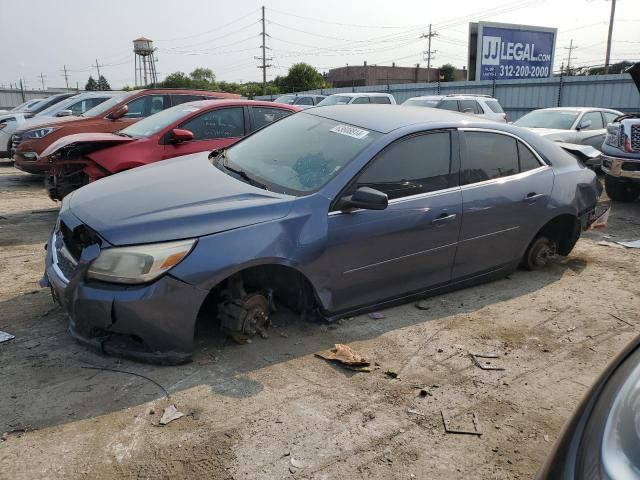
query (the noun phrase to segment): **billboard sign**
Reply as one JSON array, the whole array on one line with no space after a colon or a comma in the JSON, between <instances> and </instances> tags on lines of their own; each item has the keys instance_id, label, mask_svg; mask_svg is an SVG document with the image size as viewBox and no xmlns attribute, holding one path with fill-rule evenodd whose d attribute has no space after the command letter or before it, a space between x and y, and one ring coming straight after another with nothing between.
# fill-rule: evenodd
<instances>
[{"instance_id":1,"label":"billboard sign","mask_svg":"<svg viewBox=\"0 0 640 480\"><path fill-rule=\"evenodd\" d=\"M486 22L478 22L477 26L476 79L483 80L491 80L539 78L547 78L552 76L555 45L557 29L549 28Z\"/></svg>"}]
</instances>

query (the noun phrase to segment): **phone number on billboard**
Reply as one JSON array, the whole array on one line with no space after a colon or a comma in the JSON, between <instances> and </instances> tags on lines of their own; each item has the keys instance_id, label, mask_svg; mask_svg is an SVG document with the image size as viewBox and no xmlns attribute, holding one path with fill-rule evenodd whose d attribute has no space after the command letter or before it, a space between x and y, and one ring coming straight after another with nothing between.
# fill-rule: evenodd
<instances>
[{"instance_id":1,"label":"phone number on billboard","mask_svg":"<svg viewBox=\"0 0 640 480\"><path fill-rule=\"evenodd\" d=\"M549 66L537 66L533 67L529 65L500 65L498 75L500 77L525 77L529 78L534 77L549 77Z\"/></svg>"}]
</instances>

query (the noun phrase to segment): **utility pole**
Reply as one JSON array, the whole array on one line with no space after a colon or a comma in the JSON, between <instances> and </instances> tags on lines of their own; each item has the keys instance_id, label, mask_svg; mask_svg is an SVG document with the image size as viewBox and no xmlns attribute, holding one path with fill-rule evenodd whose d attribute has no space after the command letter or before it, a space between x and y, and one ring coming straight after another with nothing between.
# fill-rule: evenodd
<instances>
[{"instance_id":1,"label":"utility pole","mask_svg":"<svg viewBox=\"0 0 640 480\"><path fill-rule=\"evenodd\" d=\"M45 90L46 90L44 80L44 76L42 72L41 72L40 76L42 85L42 89Z\"/></svg>"},{"instance_id":2,"label":"utility pole","mask_svg":"<svg viewBox=\"0 0 640 480\"><path fill-rule=\"evenodd\" d=\"M266 51L268 47L266 45L266 36L267 38L265 23L265 8L266 7L262 6L262 19L261 17L262 30L261 34L262 38L262 43L260 47L262 50L262 57L254 57L255 59L262 60L262 65L257 67L262 69L263 82L263 95L266 95L266 91L267 79L266 81L267 73L267 68L272 66L266 62L272 60L272 58L266 58Z\"/></svg>"},{"instance_id":3,"label":"utility pole","mask_svg":"<svg viewBox=\"0 0 640 480\"><path fill-rule=\"evenodd\" d=\"M24 89L24 86L22 78L20 80L20 87L22 100L23 102L26 101Z\"/></svg>"},{"instance_id":4,"label":"utility pole","mask_svg":"<svg viewBox=\"0 0 640 480\"><path fill-rule=\"evenodd\" d=\"M565 50L568 50L567 69L567 75L571 75L571 69L570 71L571 65L572 51L578 48L578 46L574 46L573 43L573 39L571 39L569 47L564 47Z\"/></svg>"},{"instance_id":5,"label":"utility pole","mask_svg":"<svg viewBox=\"0 0 640 480\"><path fill-rule=\"evenodd\" d=\"M609 25L608 34L606 54L605 65L605 74L608 74L609 71L610 55L612 39L613 26L614 22L616 4L616 0L611 0L612 4L611 5L611 9Z\"/></svg>"},{"instance_id":6,"label":"utility pole","mask_svg":"<svg viewBox=\"0 0 640 480\"><path fill-rule=\"evenodd\" d=\"M66 88L69 89L68 75L66 67L66 64L63 69L64 71L64 75L66 84Z\"/></svg>"},{"instance_id":7,"label":"utility pole","mask_svg":"<svg viewBox=\"0 0 640 480\"><path fill-rule=\"evenodd\" d=\"M428 38L428 48L426 52L427 58L427 82L430 82L430 70L432 55L437 52L431 50L431 43L432 37L439 35L435 32L432 32L432 26L433 25L429 24L429 34L422 34L421 38Z\"/></svg>"},{"instance_id":8,"label":"utility pole","mask_svg":"<svg viewBox=\"0 0 640 480\"><path fill-rule=\"evenodd\" d=\"M98 84L98 90L101 90L100 79L100 68L97 58L96 61L96 65L98 76L98 80L97 78ZM145 81L146 83L146 79L145 77ZM145 76L146 78L146 75Z\"/></svg>"}]
</instances>

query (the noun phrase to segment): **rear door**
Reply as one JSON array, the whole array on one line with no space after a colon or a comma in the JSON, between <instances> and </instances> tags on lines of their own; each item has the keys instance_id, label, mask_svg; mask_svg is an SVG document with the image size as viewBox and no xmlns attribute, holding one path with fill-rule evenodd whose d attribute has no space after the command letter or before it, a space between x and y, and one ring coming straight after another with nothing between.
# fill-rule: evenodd
<instances>
[{"instance_id":1,"label":"rear door","mask_svg":"<svg viewBox=\"0 0 640 480\"><path fill-rule=\"evenodd\" d=\"M354 180L340 197L350 194L362 185L388 193L389 203L387 210L357 210L347 213L335 209L328 214L328 245L322 261L329 276L329 286L334 293L332 309L340 312L387 298L393 298L449 281L460 227L461 207L461 195L456 173L458 160L457 132L437 131L408 136L394 142L381 151Z\"/></svg>"},{"instance_id":2,"label":"rear door","mask_svg":"<svg viewBox=\"0 0 640 480\"><path fill-rule=\"evenodd\" d=\"M184 142L176 143L172 141L170 131L164 138L164 159L205 151L210 151L220 148L224 148L234 143L246 134L244 108L239 106L236 107L226 107L209 110L189 119L176 128L188 130L192 132L194 136L193 140Z\"/></svg>"},{"instance_id":3,"label":"rear door","mask_svg":"<svg viewBox=\"0 0 640 480\"><path fill-rule=\"evenodd\" d=\"M520 259L531 238L540 227L545 216L545 210L553 185L553 171L531 149L525 142L507 133L483 129L466 129L461 131L461 170L460 177L463 207L461 231L452 276L454 280L487 272Z\"/></svg>"}]
</instances>

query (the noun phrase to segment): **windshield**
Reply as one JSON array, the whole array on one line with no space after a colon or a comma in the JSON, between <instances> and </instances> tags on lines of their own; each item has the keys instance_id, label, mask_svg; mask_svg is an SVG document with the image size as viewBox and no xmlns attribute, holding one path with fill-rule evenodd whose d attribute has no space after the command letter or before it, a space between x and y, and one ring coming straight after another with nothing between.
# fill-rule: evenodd
<instances>
[{"instance_id":1,"label":"windshield","mask_svg":"<svg viewBox=\"0 0 640 480\"><path fill-rule=\"evenodd\" d=\"M74 96L67 99L52 105L41 111L35 116L41 117L45 117L52 116L59 111L66 109L69 106L73 104L77 101L79 96Z\"/></svg>"},{"instance_id":2,"label":"windshield","mask_svg":"<svg viewBox=\"0 0 640 480\"><path fill-rule=\"evenodd\" d=\"M412 106L429 107L435 108L441 100L437 99L425 99L413 98L405 101L403 104L404 105Z\"/></svg>"},{"instance_id":3,"label":"windshield","mask_svg":"<svg viewBox=\"0 0 640 480\"><path fill-rule=\"evenodd\" d=\"M184 117L200 109L188 103L184 103L164 110L150 116L146 117L122 130L119 133L129 137L138 138L149 137L160 131Z\"/></svg>"},{"instance_id":4,"label":"windshield","mask_svg":"<svg viewBox=\"0 0 640 480\"><path fill-rule=\"evenodd\" d=\"M292 95L284 95L275 99L275 103L280 103L284 104L293 105L296 99L296 96Z\"/></svg>"},{"instance_id":5,"label":"windshield","mask_svg":"<svg viewBox=\"0 0 640 480\"><path fill-rule=\"evenodd\" d=\"M578 115L578 112L558 110L539 110L528 113L513 123L515 125L528 128L538 128L561 129L566 130L571 129Z\"/></svg>"},{"instance_id":6,"label":"windshield","mask_svg":"<svg viewBox=\"0 0 640 480\"><path fill-rule=\"evenodd\" d=\"M30 100L23 103L17 106L10 110L12 112L16 112L24 110L29 110L36 107L39 104L44 100L42 99L36 99L34 100Z\"/></svg>"},{"instance_id":7,"label":"windshield","mask_svg":"<svg viewBox=\"0 0 640 480\"><path fill-rule=\"evenodd\" d=\"M224 170L226 166L236 172L243 172L248 177L266 186L268 190L296 195L306 195L321 188L350 162L359 153L383 134L345 124L337 121L303 113L299 113L280 120L248 137L227 150L224 156L219 156L216 165Z\"/></svg>"},{"instance_id":8,"label":"windshield","mask_svg":"<svg viewBox=\"0 0 640 480\"><path fill-rule=\"evenodd\" d=\"M349 96L333 95L322 100L317 106L341 105L347 104L351 101L352 97Z\"/></svg>"},{"instance_id":9,"label":"windshield","mask_svg":"<svg viewBox=\"0 0 640 480\"><path fill-rule=\"evenodd\" d=\"M117 95L109 99L89 110L85 112L80 116L84 117L94 117L98 116L111 108L122 101L129 96L133 95L135 92L122 93L124 94Z\"/></svg>"}]
</instances>

